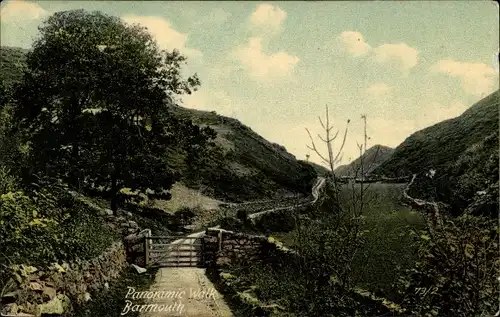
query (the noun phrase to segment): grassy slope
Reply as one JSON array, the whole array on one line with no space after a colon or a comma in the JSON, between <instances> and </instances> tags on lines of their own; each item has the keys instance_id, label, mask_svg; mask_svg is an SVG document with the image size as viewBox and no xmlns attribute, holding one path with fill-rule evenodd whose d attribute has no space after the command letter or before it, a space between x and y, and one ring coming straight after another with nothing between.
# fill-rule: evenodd
<instances>
[{"instance_id":1,"label":"grassy slope","mask_svg":"<svg viewBox=\"0 0 500 317\"><path fill-rule=\"evenodd\" d=\"M310 166L311 164L313 168L314 168L318 175L326 175L329 171L328 169L321 165L317 164L313 162L309 162Z\"/></svg>"},{"instance_id":2,"label":"grassy slope","mask_svg":"<svg viewBox=\"0 0 500 317\"><path fill-rule=\"evenodd\" d=\"M213 128L218 134L216 143L223 154L212 167L210 171L206 171L200 175L203 184L212 188L215 197L223 199L253 199L271 196L275 193L300 192L307 193L309 184L308 173L316 174L316 167L303 161L299 161L282 146L268 141L237 120L232 118L221 116L212 112L176 107L174 112L181 117L192 119L194 123L203 126L207 125ZM224 197L222 190L228 197Z\"/></svg>"},{"instance_id":3,"label":"grassy slope","mask_svg":"<svg viewBox=\"0 0 500 317\"><path fill-rule=\"evenodd\" d=\"M355 172L352 172L359 169L361 164L361 160L363 159L366 170L368 174L372 173L377 167L390 158L394 151L395 150L387 146L379 145L375 145L367 150L363 155L363 156L358 158L349 164L343 165L336 168L334 172L338 176L354 176ZM360 174L360 172L357 173Z\"/></svg>"},{"instance_id":4,"label":"grassy slope","mask_svg":"<svg viewBox=\"0 0 500 317\"><path fill-rule=\"evenodd\" d=\"M397 175L415 173L420 175L410 191L411 196L432 200L439 200L451 205L451 210L454 215L461 214L471 203L475 205L473 212L479 214L488 215L496 215L498 211L498 162L499 104L500 92L496 91L472 106L459 117L447 120L417 132L406 139L395 151L391 158L382 164L375 172L388 175ZM436 175L432 178L422 175L432 168L436 170ZM487 195L478 197L477 192L487 190Z\"/></svg>"},{"instance_id":5,"label":"grassy slope","mask_svg":"<svg viewBox=\"0 0 500 317\"><path fill-rule=\"evenodd\" d=\"M375 173L384 174L387 176L402 176L418 172L432 168L438 170L454 163L457 158L468 148L474 144L481 141L487 136L496 131L498 134L499 108L499 90L475 104L458 117L441 122L416 132L408 137L404 142L397 147L391 157L375 170Z\"/></svg>"},{"instance_id":6,"label":"grassy slope","mask_svg":"<svg viewBox=\"0 0 500 317\"><path fill-rule=\"evenodd\" d=\"M405 184L371 184L365 195L366 206L363 213L365 219L364 230L368 230L365 235L366 242L354 259L352 276L357 285L373 291L380 291L389 297L394 292L392 285L398 277L397 267L404 268L409 266L415 258L416 252L412 243L412 238L408 234L408 228L422 229L424 224L420 214L399 203L400 196ZM295 231L286 233L278 232L271 234L288 246L294 248ZM353 189L348 186L342 186L341 197L342 204L352 204L351 194ZM360 186L356 185L355 190L359 190Z\"/></svg>"}]
</instances>

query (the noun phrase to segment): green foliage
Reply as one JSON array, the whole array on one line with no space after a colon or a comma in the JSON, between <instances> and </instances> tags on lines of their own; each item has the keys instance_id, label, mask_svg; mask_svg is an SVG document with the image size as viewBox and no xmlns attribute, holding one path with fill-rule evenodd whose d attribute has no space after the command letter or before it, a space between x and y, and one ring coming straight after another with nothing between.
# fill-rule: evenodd
<instances>
[{"instance_id":1,"label":"green foliage","mask_svg":"<svg viewBox=\"0 0 500 317\"><path fill-rule=\"evenodd\" d=\"M22 80L23 71L26 66L26 54L27 50L17 48L1 46L0 51L0 66L2 70L0 74L0 82L5 85L9 86L18 82Z\"/></svg>"},{"instance_id":2,"label":"green foliage","mask_svg":"<svg viewBox=\"0 0 500 317\"><path fill-rule=\"evenodd\" d=\"M494 132L484 138L479 142L472 145L463 153L459 156L455 162L445 169L436 172L435 177L430 177L424 173L419 173L414 183L408 192L410 196L433 201L439 201L444 202L450 205L452 214L456 216L462 213L472 204L479 205L474 212L478 214L496 217L498 213L498 190L495 190L491 187L498 183L499 150L498 149L498 132ZM486 195L489 191L492 195Z\"/></svg>"},{"instance_id":3,"label":"green foliage","mask_svg":"<svg viewBox=\"0 0 500 317\"><path fill-rule=\"evenodd\" d=\"M101 221L97 215L61 192L57 193L52 190L43 189L33 193L29 196L22 192L9 192L0 196L0 239L2 243L0 247L0 253L4 263L12 262L17 263L25 263L39 265L47 265L58 260L71 260L77 258L90 258L98 254L105 249L114 238L113 234L103 226Z\"/></svg>"},{"instance_id":4,"label":"green foliage","mask_svg":"<svg viewBox=\"0 0 500 317\"><path fill-rule=\"evenodd\" d=\"M493 315L497 309L499 289L497 274L500 268L500 262L498 258L498 248L499 234L498 221L482 217L477 217L469 215L463 215L455 219L447 219L442 228L436 228L432 231L427 230L416 232L417 242L419 248L418 259L412 268L405 273L401 278L402 293L404 298L403 305L410 313L420 316L478 316Z\"/></svg>"},{"instance_id":5,"label":"green foliage","mask_svg":"<svg viewBox=\"0 0 500 317\"><path fill-rule=\"evenodd\" d=\"M397 184L371 184L365 196L366 204L364 212L364 223L362 227L365 241L363 245L355 255L352 265L352 275L356 285L384 295L388 297L392 296L395 292L393 285L398 279L398 268L409 268L416 259L416 247L411 243L412 239L408 233L408 228L419 229L424 228L424 221L420 214L401 204L399 200L404 186ZM356 185L355 189L344 186L339 198L345 205L351 201L352 191L360 186Z\"/></svg>"},{"instance_id":6,"label":"green foliage","mask_svg":"<svg viewBox=\"0 0 500 317\"><path fill-rule=\"evenodd\" d=\"M171 115L169 108L176 100L176 96L196 90L200 83L196 75L183 80L180 74L181 65L186 63L186 58L177 51L170 52L160 51L150 34L143 28L137 25L128 25L118 18L109 16L99 12L87 12L82 10L56 12L39 28L40 34L27 57L27 67L22 84L15 92L16 116L27 139L33 144L29 162L33 167L31 174L39 174L60 178L72 185L82 189L104 188L111 200L112 209L116 211L119 198L118 192L124 186L152 197L168 197L167 191L180 177L180 171L172 166L168 151L176 147L184 149L189 156L212 137L211 130L199 128L187 120L178 120Z\"/></svg>"},{"instance_id":7,"label":"green foliage","mask_svg":"<svg viewBox=\"0 0 500 317\"><path fill-rule=\"evenodd\" d=\"M263 263L254 263L250 266L246 262L230 269L234 276L240 277L241 281L236 280L242 290L252 287L258 299L267 305L279 305L285 307L287 311L302 316L361 316L379 313L385 309L373 303L368 305L361 299L356 297L352 291L354 285L352 261L356 253L364 243L364 232L357 229L363 226L363 217L353 217L339 209L334 188L326 188L326 198L321 199L317 207L311 207L306 213L307 219L296 214L289 219L288 229L294 229L288 234L292 242L290 246L299 256L276 254L270 249ZM275 229L273 222L263 220L261 223Z\"/></svg>"},{"instance_id":8,"label":"green foliage","mask_svg":"<svg viewBox=\"0 0 500 317\"><path fill-rule=\"evenodd\" d=\"M19 182L19 180L13 175L12 174L9 169L8 169L4 166L0 165L0 194L4 194L10 192L15 191L18 186Z\"/></svg>"},{"instance_id":9,"label":"green foliage","mask_svg":"<svg viewBox=\"0 0 500 317\"><path fill-rule=\"evenodd\" d=\"M246 221L248 218L248 211L245 209L239 209L237 212L237 218L242 221Z\"/></svg>"},{"instance_id":10,"label":"green foliage","mask_svg":"<svg viewBox=\"0 0 500 317\"><path fill-rule=\"evenodd\" d=\"M5 82L1 82L0 85L0 168L6 169L10 170L10 174L16 177L25 160L20 141L19 133L12 132L15 126L15 122L13 119L13 114L14 104L12 100L12 95L13 91L11 86L6 85ZM2 182L1 177L0 182Z\"/></svg>"}]
</instances>

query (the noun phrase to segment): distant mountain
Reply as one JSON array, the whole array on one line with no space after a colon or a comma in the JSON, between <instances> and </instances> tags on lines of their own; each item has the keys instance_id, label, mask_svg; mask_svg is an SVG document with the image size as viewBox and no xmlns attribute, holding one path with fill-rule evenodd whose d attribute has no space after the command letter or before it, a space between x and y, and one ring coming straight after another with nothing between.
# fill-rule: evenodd
<instances>
[{"instance_id":1,"label":"distant mountain","mask_svg":"<svg viewBox=\"0 0 500 317\"><path fill-rule=\"evenodd\" d=\"M339 166L334 172L336 176L356 176L356 170L359 177L361 172L360 170L362 160L363 161L366 174L372 174L373 171L390 157L393 153L394 149L386 146L380 145L375 145L367 150L363 155L355 160L349 164Z\"/></svg>"},{"instance_id":2,"label":"distant mountain","mask_svg":"<svg viewBox=\"0 0 500 317\"><path fill-rule=\"evenodd\" d=\"M487 136L494 132L498 132L499 110L499 101L500 93L498 91L481 100L472 106L461 115L455 118L449 119L416 132L411 135L395 149L393 155L379 166L374 172L392 177L409 175L433 168L439 170L454 163L465 150L474 144L480 142Z\"/></svg>"}]
</instances>

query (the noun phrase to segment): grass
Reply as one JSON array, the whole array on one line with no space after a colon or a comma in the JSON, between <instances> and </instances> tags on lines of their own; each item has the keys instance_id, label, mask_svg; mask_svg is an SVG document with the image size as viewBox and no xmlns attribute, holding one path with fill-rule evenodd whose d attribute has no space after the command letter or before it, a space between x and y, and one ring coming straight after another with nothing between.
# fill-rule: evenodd
<instances>
[{"instance_id":1,"label":"grass","mask_svg":"<svg viewBox=\"0 0 500 317\"><path fill-rule=\"evenodd\" d=\"M416 258L416 251L413 246L413 241L409 234L409 228L420 229L424 228L424 221L420 214L403 205L398 201L405 184L379 184L373 183L367 193L367 203L365 211L365 224L363 229L368 231L365 236L366 241L363 247L354 259L354 274L359 286L376 291L381 291L386 295L391 293L391 289L398 276L398 269L408 267ZM348 194L352 189L345 188L343 194Z\"/></svg>"},{"instance_id":2,"label":"grass","mask_svg":"<svg viewBox=\"0 0 500 317\"><path fill-rule=\"evenodd\" d=\"M219 208L220 201L214 199L202 194L198 191L189 188L179 183L175 183L170 191L172 198L167 201L163 200L159 200L155 201L154 207L159 208L169 213L174 213L179 210L185 208L196 209L209 210L213 210Z\"/></svg>"},{"instance_id":3,"label":"grass","mask_svg":"<svg viewBox=\"0 0 500 317\"><path fill-rule=\"evenodd\" d=\"M362 248L356 255L353 265L353 276L358 286L374 291L380 292L387 296L392 294L392 286L398 277L398 269L408 267L415 259L416 251L412 246L412 239L409 234L409 228L421 229L425 225L420 214L403 205L398 202L405 184L382 184L372 183L366 194L367 203L364 210L365 222L363 230L368 230L365 236L366 241ZM279 232L273 233L274 237L293 248L294 243L293 239L294 231L287 233ZM352 189L345 186L342 191L341 198L344 204L349 203Z\"/></svg>"}]
</instances>

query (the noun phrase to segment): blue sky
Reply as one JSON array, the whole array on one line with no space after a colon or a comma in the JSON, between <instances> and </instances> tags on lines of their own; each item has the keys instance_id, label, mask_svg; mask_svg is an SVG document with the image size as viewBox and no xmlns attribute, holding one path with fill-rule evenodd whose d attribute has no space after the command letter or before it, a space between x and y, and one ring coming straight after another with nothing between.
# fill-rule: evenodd
<instances>
[{"instance_id":1,"label":"blue sky","mask_svg":"<svg viewBox=\"0 0 500 317\"><path fill-rule=\"evenodd\" d=\"M121 18L128 23L140 23L147 27L163 49L177 48L189 58L185 74L197 72L202 80L201 90L183 99L184 105L193 108L216 111L221 114L235 117L269 140L280 143L301 160L309 153L312 161L321 162L307 147L309 141L305 126L315 135L321 132L318 116L324 116L325 105L329 105L331 119L340 130L344 130L347 119L351 119L343 164L357 156L357 141L362 142L362 127L361 114L367 114L369 145L382 144L395 147L413 132L448 118L459 115L475 102L498 89L498 59L499 36L498 5L492 1L459 1L427 2L423 1L331 2L221 2L91 1L4 1L1 5L1 44L29 48L39 26L47 16L57 11L75 9L98 10Z\"/></svg>"}]
</instances>

